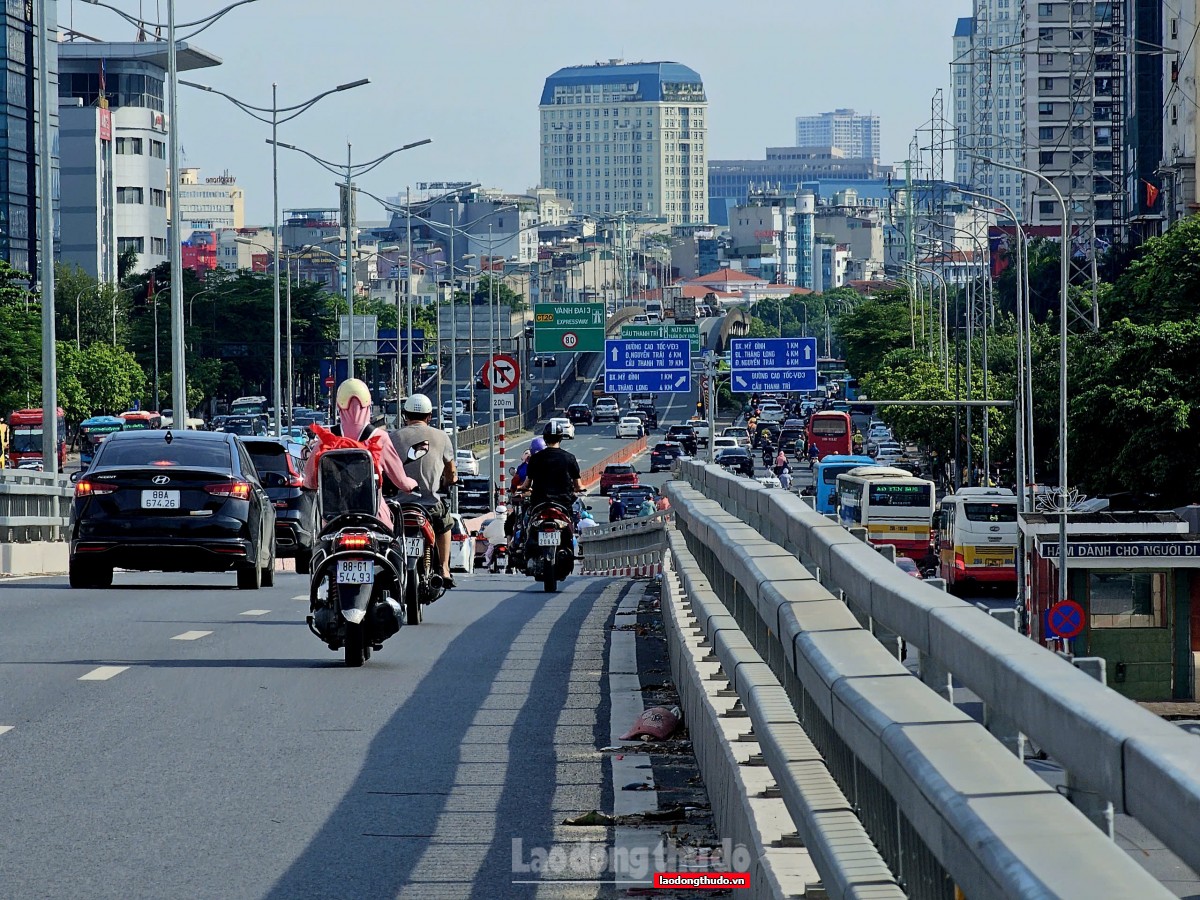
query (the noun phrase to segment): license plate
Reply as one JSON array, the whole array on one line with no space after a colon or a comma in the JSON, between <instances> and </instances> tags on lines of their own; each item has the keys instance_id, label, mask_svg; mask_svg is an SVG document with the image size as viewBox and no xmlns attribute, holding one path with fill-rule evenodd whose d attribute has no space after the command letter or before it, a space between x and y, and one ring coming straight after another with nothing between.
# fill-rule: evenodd
<instances>
[{"instance_id":1,"label":"license plate","mask_svg":"<svg viewBox=\"0 0 1200 900\"><path fill-rule=\"evenodd\" d=\"M141 507L145 509L178 509L180 505L180 492L176 490L142 490Z\"/></svg>"},{"instance_id":2,"label":"license plate","mask_svg":"<svg viewBox=\"0 0 1200 900\"><path fill-rule=\"evenodd\" d=\"M410 557L421 557L424 553L424 539L420 537L404 537L405 556Z\"/></svg>"},{"instance_id":3,"label":"license plate","mask_svg":"<svg viewBox=\"0 0 1200 900\"><path fill-rule=\"evenodd\" d=\"M555 547L559 546L561 540L559 532L539 532L538 537L538 545L542 547Z\"/></svg>"},{"instance_id":4,"label":"license plate","mask_svg":"<svg viewBox=\"0 0 1200 900\"><path fill-rule=\"evenodd\" d=\"M337 566L337 583L342 584L371 584L374 580L374 564L372 560L339 560Z\"/></svg>"}]
</instances>

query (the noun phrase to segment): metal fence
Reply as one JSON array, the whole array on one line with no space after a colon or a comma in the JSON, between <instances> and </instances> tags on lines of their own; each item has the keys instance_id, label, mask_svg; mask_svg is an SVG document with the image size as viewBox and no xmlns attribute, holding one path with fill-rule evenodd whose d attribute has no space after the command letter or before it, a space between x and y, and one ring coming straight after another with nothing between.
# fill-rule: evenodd
<instances>
[{"instance_id":1,"label":"metal fence","mask_svg":"<svg viewBox=\"0 0 1200 900\"><path fill-rule=\"evenodd\" d=\"M6 543L29 543L39 541L64 541L73 495L73 488L68 478L36 473L20 473L11 470L0 474L0 540Z\"/></svg>"},{"instance_id":2,"label":"metal fence","mask_svg":"<svg viewBox=\"0 0 1200 900\"><path fill-rule=\"evenodd\" d=\"M951 677L978 695L985 705L985 721L1000 723L1030 738L1066 770L1075 793L1111 801L1115 811L1130 814L1194 869L1200 869L1200 740L1127 700L1051 652L965 602L898 572L895 566L833 522L813 511L799 498L691 460L677 470L726 516L733 517L747 539L766 539L806 566L816 582L847 603L879 638L894 648L896 635L920 651L924 679L945 696ZM1032 801L1025 821L1038 820ZM857 671L855 660L846 659L846 673Z\"/></svg>"}]
</instances>

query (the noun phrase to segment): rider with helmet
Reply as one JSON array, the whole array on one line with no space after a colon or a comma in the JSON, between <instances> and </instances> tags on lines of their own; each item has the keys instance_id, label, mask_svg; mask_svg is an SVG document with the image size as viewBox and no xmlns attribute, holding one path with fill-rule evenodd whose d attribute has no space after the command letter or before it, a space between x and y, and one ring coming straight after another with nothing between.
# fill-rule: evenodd
<instances>
[{"instance_id":1,"label":"rider with helmet","mask_svg":"<svg viewBox=\"0 0 1200 900\"><path fill-rule=\"evenodd\" d=\"M389 528L393 527L392 515L382 495L383 475L402 490L414 490L418 484L407 475L401 459L384 431L375 429L370 423L372 398L368 387L362 380L352 378L342 382L335 394L339 423L329 430L316 423L311 426L316 441L314 450L307 458L304 475L304 487L316 489L319 460L325 451L334 449L363 448L371 453L379 486L377 517Z\"/></svg>"},{"instance_id":2,"label":"rider with helmet","mask_svg":"<svg viewBox=\"0 0 1200 900\"><path fill-rule=\"evenodd\" d=\"M578 461L574 455L560 447L565 432L560 423L550 422L544 427L543 436L544 449L534 453L528 464L527 477L522 487L522 491L529 494L529 510L547 502L556 502L569 510L576 495L584 493Z\"/></svg>"},{"instance_id":3,"label":"rider with helmet","mask_svg":"<svg viewBox=\"0 0 1200 900\"><path fill-rule=\"evenodd\" d=\"M496 547L502 544L507 544L509 534L507 526L507 508L505 504L497 504L494 517L487 522L482 531L482 535L488 544L484 559L484 567L490 567Z\"/></svg>"},{"instance_id":4,"label":"rider with helmet","mask_svg":"<svg viewBox=\"0 0 1200 900\"><path fill-rule=\"evenodd\" d=\"M429 423L433 408L430 400L425 394L413 394L404 401L402 409L405 426L390 433L391 442L399 456L404 462L404 469L417 485L413 492L419 495L421 504L425 506L435 534L436 548L442 571L441 576L446 588L455 586L450 570L452 519L448 504L438 496L438 490L450 488L457 480L454 453L449 436L443 431L431 427Z\"/></svg>"}]
</instances>

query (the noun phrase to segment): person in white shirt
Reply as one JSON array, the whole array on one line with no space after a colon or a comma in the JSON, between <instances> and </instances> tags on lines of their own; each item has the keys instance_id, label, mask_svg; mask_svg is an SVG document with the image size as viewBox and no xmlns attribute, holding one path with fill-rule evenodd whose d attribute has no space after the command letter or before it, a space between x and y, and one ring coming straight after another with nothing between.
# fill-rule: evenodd
<instances>
[{"instance_id":1,"label":"person in white shirt","mask_svg":"<svg viewBox=\"0 0 1200 900\"><path fill-rule=\"evenodd\" d=\"M507 545L508 539L505 529L507 510L505 504L497 504L494 517L486 524L483 530L483 536L488 544L484 561L485 568L490 567L496 546L500 544Z\"/></svg>"}]
</instances>

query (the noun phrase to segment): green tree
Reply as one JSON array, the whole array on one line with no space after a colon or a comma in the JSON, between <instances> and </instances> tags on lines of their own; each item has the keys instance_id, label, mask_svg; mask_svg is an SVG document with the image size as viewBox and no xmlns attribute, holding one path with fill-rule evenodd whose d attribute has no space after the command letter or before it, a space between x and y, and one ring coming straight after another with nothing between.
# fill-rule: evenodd
<instances>
[{"instance_id":1,"label":"green tree","mask_svg":"<svg viewBox=\"0 0 1200 900\"><path fill-rule=\"evenodd\" d=\"M834 327L842 346L848 370L860 379L871 374L892 350L912 346L912 320L906 291L864 299L837 317Z\"/></svg>"},{"instance_id":2,"label":"green tree","mask_svg":"<svg viewBox=\"0 0 1200 900\"><path fill-rule=\"evenodd\" d=\"M1138 324L1156 324L1194 318L1200 313L1200 215L1194 215L1181 221L1160 237L1153 238L1145 243L1142 254L1116 282L1101 311L1104 322L1126 318Z\"/></svg>"},{"instance_id":3,"label":"green tree","mask_svg":"<svg viewBox=\"0 0 1200 900\"><path fill-rule=\"evenodd\" d=\"M0 260L0 412L5 414L13 409L26 407L40 396L41 345L40 303L29 292L26 286L28 275L13 268L5 261Z\"/></svg>"}]
</instances>

